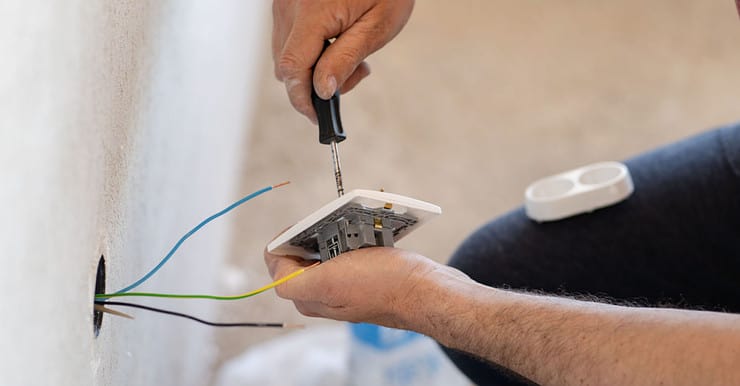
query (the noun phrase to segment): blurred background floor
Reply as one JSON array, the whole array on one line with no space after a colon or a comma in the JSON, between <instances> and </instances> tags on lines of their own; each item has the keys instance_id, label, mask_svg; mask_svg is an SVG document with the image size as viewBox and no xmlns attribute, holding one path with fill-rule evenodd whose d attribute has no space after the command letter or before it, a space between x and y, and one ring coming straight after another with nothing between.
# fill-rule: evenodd
<instances>
[{"instance_id":1,"label":"blurred background floor","mask_svg":"<svg viewBox=\"0 0 740 386\"><path fill-rule=\"evenodd\" d=\"M444 262L468 233L486 221L521 204L524 188L537 178L596 161L624 159L645 150L740 118L740 22L732 0L705 2L674 0L599 2L583 0L559 2L523 1L464 1L420 0L405 30L385 48L368 59L374 73L342 100L342 117L349 139L340 145L346 188L378 188L436 203L445 213L398 245ZM261 258L264 246L278 232L336 197L328 147L317 144L317 129L291 108L282 86L273 77L268 43L257 56L263 63L262 95L255 103L256 114L245 149L245 166L240 194L288 179L293 183L259 199L234 215L236 224L232 258L224 272L224 293L260 286L270 280ZM290 303L269 293L247 301L220 305L222 319L269 320L315 324L329 322L301 317ZM281 331L228 329L216 332L221 364L254 343L275 337Z\"/></svg>"}]
</instances>

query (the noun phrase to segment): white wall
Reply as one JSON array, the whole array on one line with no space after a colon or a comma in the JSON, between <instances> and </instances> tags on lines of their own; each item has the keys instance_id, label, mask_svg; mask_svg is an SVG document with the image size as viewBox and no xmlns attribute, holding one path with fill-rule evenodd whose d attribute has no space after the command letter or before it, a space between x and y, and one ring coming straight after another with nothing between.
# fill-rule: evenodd
<instances>
[{"instance_id":1,"label":"white wall","mask_svg":"<svg viewBox=\"0 0 740 386\"><path fill-rule=\"evenodd\" d=\"M106 315L100 337L94 338L92 330L92 297L97 259L104 253L108 267L108 290L117 290L135 280L157 263L178 237L202 219L246 193L236 190L256 81L256 57L269 50L263 26L269 15L267 2L131 1L92 2L71 0L62 2L6 1L0 2L0 264L0 385L89 385L93 384L172 385L200 385L206 382L214 352L211 329L184 320L128 310L138 318L131 321ZM185 244L169 264L140 289L179 292L211 292L216 288L215 277L227 249L230 222L226 219L207 228ZM213 318L213 306L206 302L138 300Z\"/></svg>"}]
</instances>

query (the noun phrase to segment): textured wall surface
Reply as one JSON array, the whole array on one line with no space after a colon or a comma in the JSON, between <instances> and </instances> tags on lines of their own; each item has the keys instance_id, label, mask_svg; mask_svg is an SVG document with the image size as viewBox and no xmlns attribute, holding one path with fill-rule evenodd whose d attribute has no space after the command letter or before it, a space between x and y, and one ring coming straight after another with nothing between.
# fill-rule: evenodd
<instances>
[{"instance_id":1,"label":"textured wall surface","mask_svg":"<svg viewBox=\"0 0 740 386\"><path fill-rule=\"evenodd\" d=\"M368 59L373 72L357 89L342 97L342 118L349 138L340 145L346 189L375 187L440 204L445 213L399 244L444 262L466 235L482 223L521 204L526 185L541 177L596 161L626 158L645 150L740 118L740 21L733 1L678 0L626 1L419 0L407 26L394 41ZM328 147L317 144L317 129L291 109L282 85L272 79L270 57L264 56L262 95L258 102L243 189L253 185L253 181L291 179L294 183L274 193L269 202L236 215L241 236L233 247L231 276L255 285L267 280L261 253L266 242L278 232L335 197ZM268 293L243 304L222 304L224 317L262 316L269 319L315 323L319 320L300 317L291 304ZM268 339L280 332L258 331L247 334L234 331L219 331L223 358L231 357L252 342Z\"/></svg>"},{"instance_id":2,"label":"textured wall surface","mask_svg":"<svg viewBox=\"0 0 740 386\"><path fill-rule=\"evenodd\" d=\"M100 2L76 1L55 2L3 1L0 5L0 200L0 385L203 385L207 380L215 350L211 330L188 321L134 311L135 321L106 316L98 339L92 335L92 304L96 265L101 254L107 261L108 290L117 290L149 271L187 229L244 194L235 183L243 161L246 123L250 120L256 78L254 57L264 50L263 24L268 14L266 2L130 1ZM211 226L185 244L169 265L140 289L165 291L214 292L218 268L228 250L229 220ZM214 317L211 303L139 301Z\"/></svg>"}]
</instances>

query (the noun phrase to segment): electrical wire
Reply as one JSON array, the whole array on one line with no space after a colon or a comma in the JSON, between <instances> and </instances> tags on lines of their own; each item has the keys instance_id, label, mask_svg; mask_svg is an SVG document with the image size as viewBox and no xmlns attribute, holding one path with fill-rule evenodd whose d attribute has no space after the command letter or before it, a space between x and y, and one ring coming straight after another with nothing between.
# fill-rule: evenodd
<instances>
[{"instance_id":1,"label":"electrical wire","mask_svg":"<svg viewBox=\"0 0 740 386\"><path fill-rule=\"evenodd\" d=\"M165 298L188 299L200 299L223 300L237 300L247 298L259 294L286 282L298 276L307 270L321 263L317 262L309 266L297 270L271 283L252 291L237 295L229 296L224 296L197 294L171 294L161 293L139 292L135 292L104 294L96 294L95 299L102 299L122 297L154 297ZM106 302L105 304L110 304Z\"/></svg>"},{"instance_id":2,"label":"electrical wire","mask_svg":"<svg viewBox=\"0 0 740 386\"><path fill-rule=\"evenodd\" d=\"M191 315L186 314L179 312L152 307L138 304L113 301L107 301L105 302L99 301L94 302L99 305L130 307L185 318L207 325L215 327L255 327L278 328L302 328L302 325L294 325L282 323L271 323L249 322L213 322L204 320Z\"/></svg>"},{"instance_id":3,"label":"electrical wire","mask_svg":"<svg viewBox=\"0 0 740 386\"><path fill-rule=\"evenodd\" d=\"M222 210L210 216L202 221L180 238L160 262L151 270L139 279L130 285L116 292L118 294L128 292L137 287L152 277L155 273L161 269L164 264L168 262L181 245L191 236L203 227L210 222L234 209L244 203L264 193L288 184L290 182L288 181L275 185L266 187L252 193L235 202Z\"/></svg>"}]
</instances>

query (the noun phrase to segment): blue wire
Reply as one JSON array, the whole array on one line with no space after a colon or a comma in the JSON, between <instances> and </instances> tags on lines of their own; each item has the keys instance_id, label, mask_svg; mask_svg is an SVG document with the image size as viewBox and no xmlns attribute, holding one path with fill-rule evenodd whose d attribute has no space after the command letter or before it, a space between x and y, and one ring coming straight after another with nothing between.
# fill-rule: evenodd
<instances>
[{"instance_id":1,"label":"blue wire","mask_svg":"<svg viewBox=\"0 0 740 386\"><path fill-rule=\"evenodd\" d=\"M217 213L207 218L201 222L179 239L177 242L162 260L150 271L134 283L116 292L117 293L125 293L137 287L146 281L151 277L167 263L183 242L211 221L227 213L242 204L264 193L273 189L273 186L267 187L252 193L239 200Z\"/></svg>"}]
</instances>

